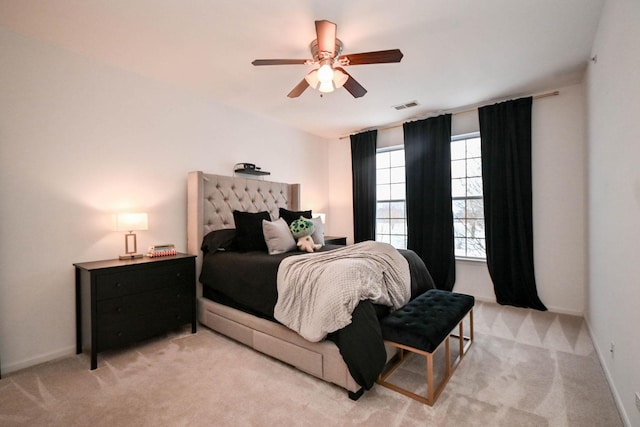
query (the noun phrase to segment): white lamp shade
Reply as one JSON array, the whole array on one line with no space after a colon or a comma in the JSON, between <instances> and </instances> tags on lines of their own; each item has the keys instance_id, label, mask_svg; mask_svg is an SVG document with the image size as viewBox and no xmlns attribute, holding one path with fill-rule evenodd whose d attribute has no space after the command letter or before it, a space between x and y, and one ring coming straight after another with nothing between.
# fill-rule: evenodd
<instances>
[{"instance_id":1,"label":"white lamp shade","mask_svg":"<svg viewBox=\"0 0 640 427\"><path fill-rule=\"evenodd\" d=\"M319 82L318 75L318 71L319 70L315 69L311 71L305 76L305 79L311 88L317 89Z\"/></svg>"},{"instance_id":2,"label":"white lamp shade","mask_svg":"<svg viewBox=\"0 0 640 427\"><path fill-rule=\"evenodd\" d=\"M148 218L147 213L120 213L116 215L116 231L125 231L144 230L148 230Z\"/></svg>"},{"instance_id":3,"label":"white lamp shade","mask_svg":"<svg viewBox=\"0 0 640 427\"><path fill-rule=\"evenodd\" d=\"M334 71L333 82L335 86L335 88L339 88L343 86L349 78L349 77L346 73L339 69L335 69Z\"/></svg>"},{"instance_id":4,"label":"white lamp shade","mask_svg":"<svg viewBox=\"0 0 640 427\"><path fill-rule=\"evenodd\" d=\"M332 81L328 81L330 82L320 82L318 89L320 92L325 93L329 93L334 91L334 87Z\"/></svg>"}]
</instances>

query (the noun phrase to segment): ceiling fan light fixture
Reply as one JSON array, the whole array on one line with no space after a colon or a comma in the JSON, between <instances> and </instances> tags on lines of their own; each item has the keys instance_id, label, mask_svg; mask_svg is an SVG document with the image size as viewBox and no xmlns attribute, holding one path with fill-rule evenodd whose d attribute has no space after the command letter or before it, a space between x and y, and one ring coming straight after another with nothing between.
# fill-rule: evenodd
<instances>
[{"instance_id":1,"label":"ceiling fan light fixture","mask_svg":"<svg viewBox=\"0 0 640 427\"><path fill-rule=\"evenodd\" d=\"M310 87L319 91L323 93L328 93L332 92L336 89L341 88L345 84L349 77L346 73L339 69L333 69L331 70L333 74L332 80L327 81L323 81L319 78L321 73L320 74L320 69L314 69L308 73L305 77L305 79L309 86Z\"/></svg>"},{"instance_id":2,"label":"ceiling fan light fixture","mask_svg":"<svg viewBox=\"0 0 640 427\"><path fill-rule=\"evenodd\" d=\"M318 78L321 83L329 83L333 80L334 76L334 70L331 65L329 61L322 61L321 65L317 72Z\"/></svg>"},{"instance_id":3,"label":"ceiling fan light fixture","mask_svg":"<svg viewBox=\"0 0 640 427\"><path fill-rule=\"evenodd\" d=\"M319 85L318 90L323 93L326 93L333 92L335 88L334 87L333 81L323 82L321 81Z\"/></svg>"}]
</instances>

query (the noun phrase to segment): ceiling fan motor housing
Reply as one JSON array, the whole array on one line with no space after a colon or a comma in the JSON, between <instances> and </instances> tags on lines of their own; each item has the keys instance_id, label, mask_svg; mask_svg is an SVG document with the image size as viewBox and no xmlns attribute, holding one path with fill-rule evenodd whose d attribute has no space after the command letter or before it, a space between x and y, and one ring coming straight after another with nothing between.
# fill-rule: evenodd
<instances>
[{"instance_id":1,"label":"ceiling fan motor housing","mask_svg":"<svg viewBox=\"0 0 640 427\"><path fill-rule=\"evenodd\" d=\"M331 59L334 61L341 53L343 49L343 44L340 39L335 38L335 47L334 52L319 52L319 46L318 41L319 40L315 39L311 42L309 47L311 52L312 56L316 62L320 62L323 59Z\"/></svg>"}]
</instances>

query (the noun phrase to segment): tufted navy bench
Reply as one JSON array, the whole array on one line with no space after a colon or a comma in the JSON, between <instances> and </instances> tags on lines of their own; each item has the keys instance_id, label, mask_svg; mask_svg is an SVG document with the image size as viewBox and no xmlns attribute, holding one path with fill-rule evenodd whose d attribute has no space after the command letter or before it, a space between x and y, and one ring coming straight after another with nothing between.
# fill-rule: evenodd
<instances>
[{"instance_id":1,"label":"tufted navy bench","mask_svg":"<svg viewBox=\"0 0 640 427\"><path fill-rule=\"evenodd\" d=\"M473 341L473 315L474 297L467 295L445 291L432 289L417 297L402 308L391 313L381 321L381 329L385 343L399 349L399 355L398 360L386 369L380 376L377 382L381 385L406 395L428 405L433 405L469 348ZM405 351L420 354L426 356L427 362L427 398L421 396L391 383L386 380L403 362L405 358ZM436 388L434 385L433 356L436 351L444 342L445 346L445 375ZM451 365L450 340L451 336L459 338L459 354L456 360ZM469 315L469 336L463 336L463 319ZM457 326L459 333L454 335Z\"/></svg>"}]
</instances>

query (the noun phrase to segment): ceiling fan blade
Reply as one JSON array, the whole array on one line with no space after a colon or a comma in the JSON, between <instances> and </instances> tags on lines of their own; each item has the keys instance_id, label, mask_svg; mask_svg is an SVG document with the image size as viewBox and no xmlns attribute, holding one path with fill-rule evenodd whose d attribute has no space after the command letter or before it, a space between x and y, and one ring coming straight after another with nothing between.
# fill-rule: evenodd
<instances>
[{"instance_id":1,"label":"ceiling fan blade","mask_svg":"<svg viewBox=\"0 0 640 427\"><path fill-rule=\"evenodd\" d=\"M336 34L337 28L336 24L326 20L322 20L320 21L315 21L316 32L318 44L318 54L321 59L323 59L323 52L328 53L327 58L334 58L335 54L336 38Z\"/></svg>"},{"instance_id":2,"label":"ceiling fan blade","mask_svg":"<svg viewBox=\"0 0 640 427\"><path fill-rule=\"evenodd\" d=\"M257 59L252 62L253 66L276 65L302 65L306 64L308 60L300 59Z\"/></svg>"},{"instance_id":3,"label":"ceiling fan blade","mask_svg":"<svg viewBox=\"0 0 640 427\"><path fill-rule=\"evenodd\" d=\"M398 49L387 50L343 55L338 60L342 62L347 62L343 65L357 65L383 63L391 63L400 62L403 57L402 52Z\"/></svg>"},{"instance_id":4,"label":"ceiling fan blade","mask_svg":"<svg viewBox=\"0 0 640 427\"><path fill-rule=\"evenodd\" d=\"M336 69L341 71L347 75L348 77L347 81L345 82L343 86L353 97L358 98L364 96L368 91L341 67L336 67Z\"/></svg>"},{"instance_id":5,"label":"ceiling fan blade","mask_svg":"<svg viewBox=\"0 0 640 427\"><path fill-rule=\"evenodd\" d=\"M299 84L295 86L287 96L290 98L295 98L299 96L306 90L309 85L306 79L302 79L302 80Z\"/></svg>"}]
</instances>

